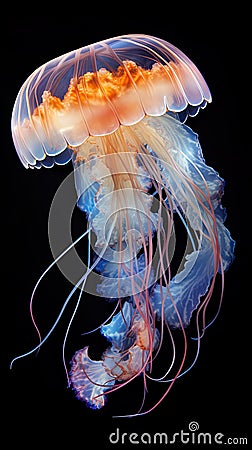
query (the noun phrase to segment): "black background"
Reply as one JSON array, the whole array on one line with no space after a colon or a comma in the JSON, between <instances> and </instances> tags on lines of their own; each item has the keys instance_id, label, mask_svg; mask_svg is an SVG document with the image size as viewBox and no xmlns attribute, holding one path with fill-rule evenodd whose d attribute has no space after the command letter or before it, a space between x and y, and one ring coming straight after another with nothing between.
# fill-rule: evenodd
<instances>
[{"instance_id":1,"label":"black background","mask_svg":"<svg viewBox=\"0 0 252 450\"><path fill-rule=\"evenodd\" d=\"M244 198L248 190L246 149L241 144L243 133L241 126L242 112L246 94L242 79L242 68L239 51L243 39L235 31L239 18L221 18L216 10L196 15L193 10L184 11L184 24L179 19L181 10L175 15L152 5L151 10L146 6L144 14L136 17L133 11L115 10L113 18L110 11L94 10L79 14L79 6L74 13L69 9L64 17L41 15L23 18L6 17L7 30L2 39L4 56L3 60L1 90L2 180L2 244L6 251L2 255L2 312L1 329L3 333L1 341L2 404L5 420L3 431L11 442L35 448L39 442L45 449L64 444L77 446L81 449L90 449L93 443L103 448L116 448L120 445L109 445L108 437L118 426L121 432L153 433L161 431L171 434L182 429L187 430L190 421L197 421L202 432L219 432L232 437L246 436L248 431L247 409L249 362L248 338L250 293L246 289L247 282L246 267L248 263L248 230ZM161 37L178 47L196 64L208 83L213 97L213 103L188 122L198 134L207 164L214 167L226 181L223 203L228 213L226 224L236 242L236 260L226 275L223 306L219 317L206 333L197 365L189 374L178 381L163 404L148 416L130 419L114 419L114 414L135 412L138 407L142 392L140 383L112 394L105 408L99 411L91 411L74 398L73 392L67 388L61 357L61 342L72 310L70 306L58 329L37 355L16 362L11 372L8 367L12 358L36 345L37 339L29 315L29 299L33 287L42 272L52 260L47 233L47 222L50 205L57 188L71 170L71 165L40 170L25 170L17 157L11 136L10 125L12 108L19 89L30 73L45 62L66 52L106 38L129 33L142 33ZM44 334L68 294L70 286L57 271L53 270L42 284L35 302L41 328ZM81 307L79 318L73 328L67 350L67 361L74 351L88 343L80 335L87 325L95 326L99 320L99 307L104 312L103 305L91 305L87 300L87 308ZM77 213L76 225L81 232L83 216ZM95 339L91 335L89 343L95 345ZM124 444L123 448L135 447Z\"/></svg>"}]
</instances>

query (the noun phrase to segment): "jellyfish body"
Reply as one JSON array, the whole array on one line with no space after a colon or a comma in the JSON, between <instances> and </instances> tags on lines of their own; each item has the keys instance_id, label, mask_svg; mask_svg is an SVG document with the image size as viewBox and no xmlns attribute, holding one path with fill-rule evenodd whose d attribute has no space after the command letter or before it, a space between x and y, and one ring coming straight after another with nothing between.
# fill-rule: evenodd
<instances>
[{"instance_id":1,"label":"jellyfish body","mask_svg":"<svg viewBox=\"0 0 252 450\"><path fill-rule=\"evenodd\" d=\"M216 278L220 274L223 287L224 273L232 262L235 244L224 224L226 213L221 203L225 183L217 172L205 163L197 135L184 123L188 115L193 116L211 100L211 94L201 74L195 66L179 49L160 39L144 35L128 35L103 41L69 53L42 66L31 75L20 90L13 110L12 123L13 139L19 156L25 167L38 168L73 162L79 208L85 213L89 229L95 237L92 262L80 282L84 284L91 270L99 273L99 282L96 287L97 295L115 301L117 306L111 320L100 325L100 331L108 343L108 347L97 362L89 358L87 346L77 351L72 359L69 381L77 396L92 408L102 408L107 395L141 376L147 391L147 382L160 381L168 383L165 391L154 405L137 413L143 414L155 408L166 396L176 379L188 371L197 358L201 339L207 326L206 311L213 294ZM176 225L180 221L187 237L182 261L174 272L172 261L177 244ZM187 361L188 338L187 329L193 318L196 325L196 337L197 349L195 359L190 365ZM167 366L160 376L155 375L155 368L164 343L168 337L170 343ZM183 352L176 352L176 331L181 335Z\"/></svg>"}]
</instances>

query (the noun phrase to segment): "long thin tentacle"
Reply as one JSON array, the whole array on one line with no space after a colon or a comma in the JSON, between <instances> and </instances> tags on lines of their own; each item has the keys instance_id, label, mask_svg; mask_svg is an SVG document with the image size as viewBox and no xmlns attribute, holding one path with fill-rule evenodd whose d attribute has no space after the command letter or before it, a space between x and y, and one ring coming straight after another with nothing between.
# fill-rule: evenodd
<instances>
[{"instance_id":1,"label":"long thin tentacle","mask_svg":"<svg viewBox=\"0 0 252 450\"><path fill-rule=\"evenodd\" d=\"M14 362L17 360L27 356L33 353L37 350L45 343L56 327L66 307L73 295L79 287L84 281L92 271L98 263L104 254L106 250L106 247L104 247L97 259L92 265L85 273L76 284L71 291L66 300L56 320L51 328L47 334L40 343L31 350L23 354L16 357L11 361L10 368L12 368ZM111 231L112 234L112 228L114 224L112 224ZM84 233L88 233L89 230L88 230Z\"/></svg>"},{"instance_id":2,"label":"long thin tentacle","mask_svg":"<svg viewBox=\"0 0 252 450\"><path fill-rule=\"evenodd\" d=\"M63 251L51 264L47 267L39 278L33 290L30 300L30 313L33 324L36 330L39 337L39 341L41 342L42 340L40 332L35 320L33 312L33 302L35 293L40 283L45 276L54 265L67 253L83 238L89 233L90 233L90 229L86 231L81 235Z\"/></svg>"}]
</instances>

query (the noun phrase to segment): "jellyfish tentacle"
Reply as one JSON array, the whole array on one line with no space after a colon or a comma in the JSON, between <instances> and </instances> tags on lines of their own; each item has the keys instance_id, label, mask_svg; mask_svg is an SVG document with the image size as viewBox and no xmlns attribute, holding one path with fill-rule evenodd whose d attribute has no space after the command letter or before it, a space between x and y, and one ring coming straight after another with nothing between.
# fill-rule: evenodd
<instances>
[{"instance_id":1,"label":"jellyfish tentacle","mask_svg":"<svg viewBox=\"0 0 252 450\"><path fill-rule=\"evenodd\" d=\"M89 229L83 233L61 253L60 254L44 271L37 281L33 290L32 293L30 300L30 313L33 324L36 330L39 337L39 341L41 342L41 335L38 327L35 320L33 312L33 306L34 296L37 289L40 283L45 276L54 265L57 264L60 259L68 252L82 239L89 233L90 233L90 229Z\"/></svg>"},{"instance_id":2,"label":"jellyfish tentacle","mask_svg":"<svg viewBox=\"0 0 252 450\"><path fill-rule=\"evenodd\" d=\"M67 339L70 329L72 323L77 312L82 296L84 287L85 287L85 281L87 280L84 280L80 288L80 291L77 302L71 317L68 324L65 334L62 347L62 355L63 365L65 370L67 381L68 387L70 387L70 381L68 373L68 369L66 364L65 355L65 348Z\"/></svg>"},{"instance_id":3,"label":"jellyfish tentacle","mask_svg":"<svg viewBox=\"0 0 252 450\"><path fill-rule=\"evenodd\" d=\"M20 359L29 355L40 349L43 344L45 343L56 327L58 325L59 321L63 314L70 300L75 292L81 284L85 278L86 274L84 274L71 291L64 303L59 314L57 318L52 326L49 331L39 344L29 351L14 358L11 362L10 366L12 369L13 364L16 360Z\"/></svg>"},{"instance_id":4,"label":"jellyfish tentacle","mask_svg":"<svg viewBox=\"0 0 252 450\"><path fill-rule=\"evenodd\" d=\"M68 373L68 371L65 358L65 348L67 339L70 329L72 323L77 312L81 299L85 285L85 280L84 280L82 285L81 286L80 291L77 302L71 317L68 324L64 338L63 344L62 347L62 353L63 365L65 370L68 386L69 388L70 386L70 381ZM90 251L90 246L91 248L90 241L90 233L91 229L89 227L88 232L88 255L87 270L89 270L90 266L90 256L91 258Z\"/></svg>"},{"instance_id":5,"label":"jellyfish tentacle","mask_svg":"<svg viewBox=\"0 0 252 450\"><path fill-rule=\"evenodd\" d=\"M118 300L116 305L114 309L111 314L107 317L107 319L95 328L88 331L82 333L83 336L86 335L93 333L101 329L103 325L107 325L106 324L115 314L117 310L120 303L120 300Z\"/></svg>"},{"instance_id":6,"label":"jellyfish tentacle","mask_svg":"<svg viewBox=\"0 0 252 450\"><path fill-rule=\"evenodd\" d=\"M62 316L65 309L74 294L81 284L85 285L84 284L86 281L88 276L96 266L106 249L103 249L102 253L101 254L98 258L98 260L93 263L90 268L88 268L83 276L81 277L73 288L65 301L65 302L55 322L41 342L31 350L30 351L16 357L11 361L10 367L12 368L13 363L17 360L27 356L33 353L37 350L45 343L56 327L59 321ZM89 228L85 233L89 232ZM111 229L110 234L112 231Z\"/></svg>"}]
</instances>

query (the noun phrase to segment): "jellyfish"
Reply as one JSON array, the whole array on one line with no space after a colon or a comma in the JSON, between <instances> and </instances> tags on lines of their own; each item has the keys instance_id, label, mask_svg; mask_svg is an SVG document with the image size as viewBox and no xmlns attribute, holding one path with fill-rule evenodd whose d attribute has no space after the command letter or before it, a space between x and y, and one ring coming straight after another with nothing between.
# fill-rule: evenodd
<instances>
[{"instance_id":1,"label":"jellyfish","mask_svg":"<svg viewBox=\"0 0 252 450\"><path fill-rule=\"evenodd\" d=\"M88 227L81 237L88 240L88 264L83 266L83 273L71 291L53 325L46 336L42 337L34 317L32 308L35 292L41 280L62 255L54 260L39 279L33 291L30 304L31 316L39 338L36 348L14 358L12 362L36 352L58 326L68 303L78 292L78 301L67 328L63 345L63 351L90 276L96 274L95 294L93 298L94 316L96 309L96 296L113 303L115 307L104 321L84 335L82 348L77 349L69 364L63 359L67 379L77 398L93 409L101 409L111 394L137 379L142 378L143 392L139 409L126 417L143 415L151 412L165 399L177 379L188 373L197 361L201 342L208 326L213 323L221 307L224 289L224 274L234 259L235 243L225 225L226 211L221 202L224 191L224 181L214 169L206 164L197 135L185 122L189 116L193 117L212 100L209 88L198 69L185 54L173 45L157 37L139 34L131 34L104 40L68 53L43 65L31 74L19 91L12 114L12 136L17 153L25 168L49 168L72 161L78 208L84 212L83 223ZM108 346L96 361L89 356L88 336L91 332L100 333ZM159 398L145 406L151 383L161 383L162 391ZM209 303L215 298L216 284L220 286L214 312L210 318L207 314ZM188 358L189 345L195 345L194 358ZM177 248L183 246L180 256L174 263Z\"/></svg>"}]
</instances>

